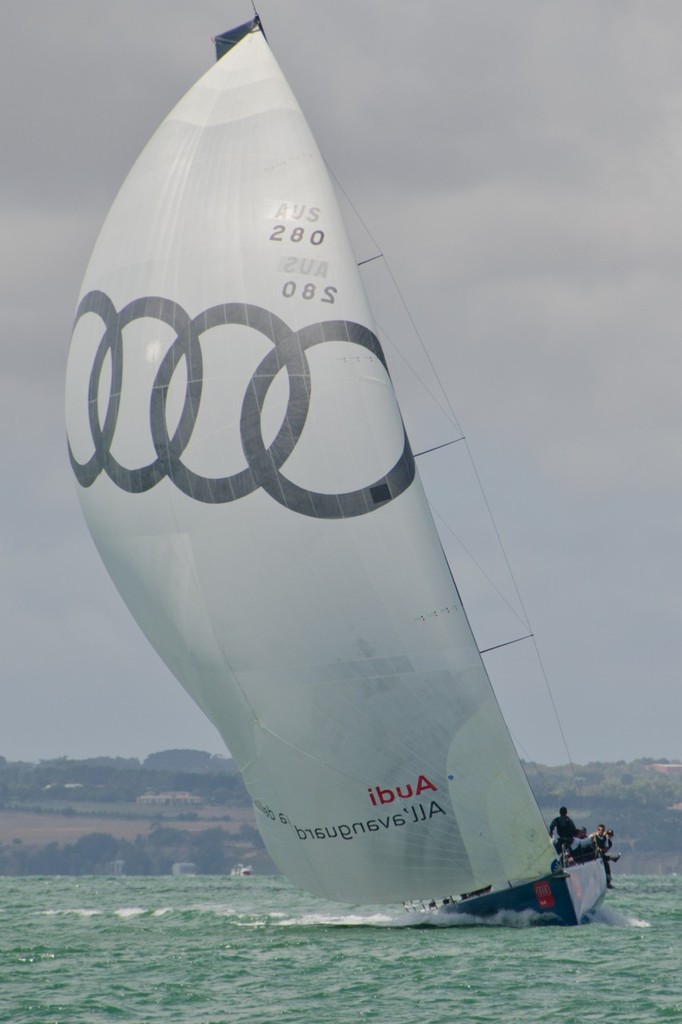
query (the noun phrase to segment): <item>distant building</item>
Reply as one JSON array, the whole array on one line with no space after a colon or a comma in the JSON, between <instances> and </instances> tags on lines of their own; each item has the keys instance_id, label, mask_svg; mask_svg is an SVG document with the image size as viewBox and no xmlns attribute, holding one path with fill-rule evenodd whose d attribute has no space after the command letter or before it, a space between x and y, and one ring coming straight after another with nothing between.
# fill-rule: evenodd
<instances>
[{"instance_id":1,"label":"distant building","mask_svg":"<svg viewBox=\"0 0 682 1024\"><path fill-rule=\"evenodd\" d=\"M191 862L177 862L172 865L171 873L174 875L196 875L196 864Z\"/></svg>"},{"instance_id":2,"label":"distant building","mask_svg":"<svg viewBox=\"0 0 682 1024\"><path fill-rule=\"evenodd\" d=\"M201 797L185 792L167 792L163 793L146 793L140 796L136 800L136 804L141 805L172 806L195 806L202 805L204 801Z\"/></svg>"},{"instance_id":3,"label":"distant building","mask_svg":"<svg viewBox=\"0 0 682 1024\"><path fill-rule=\"evenodd\" d=\"M111 875L120 876L124 874L125 860L121 859L117 859L106 863L104 866L104 873Z\"/></svg>"},{"instance_id":4,"label":"distant building","mask_svg":"<svg viewBox=\"0 0 682 1024\"><path fill-rule=\"evenodd\" d=\"M664 763L652 764L648 766L650 769L666 775L675 775L682 774L682 764Z\"/></svg>"}]
</instances>

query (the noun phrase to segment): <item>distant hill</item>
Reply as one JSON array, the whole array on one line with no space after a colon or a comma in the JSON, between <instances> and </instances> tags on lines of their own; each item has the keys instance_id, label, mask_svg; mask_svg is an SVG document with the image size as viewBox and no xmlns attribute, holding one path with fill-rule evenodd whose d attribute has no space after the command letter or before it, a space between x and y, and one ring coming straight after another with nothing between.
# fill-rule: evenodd
<instances>
[{"instance_id":1,"label":"distant hill","mask_svg":"<svg viewBox=\"0 0 682 1024\"><path fill-rule=\"evenodd\" d=\"M174 749L151 754L144 760L143 765L144 769L152 771L161 771L181 773L217 773L238 774L238 770L234 762L231 758L189 749Z\"/></svg>"},{"instance_id":2,"label":"distant hill","mask_svg":"<svg viewBox=\"0 0 682 1024\"><path fill-rule=\"evenodd\" d=\"M174 863L192 863L197 873L225 874L238 862L251 863L257 872L276 872L256 828L252 805L233 760L191 750L169 750L150 755L142 763L138 759L99 757L80 760L61 758L34 763L0 761L0 875L122 873L126 874L169 874Z\"/></svg>"},{"instance_id":3,"label":"distant hill","mask_svg":"<svg viewBox=\"0 0 682 1024\"><path fill-rule=\"evenodd\" d=\"M525 769L537 800L548 822L556 814L560 805L566 805L576 825L584 825L591 831L600 821L615 829L615 849L624 855L618 867L625 873L658 874L678 873L682 871L682 765L676 765L665 759L648 758L630 762L601 763L595 762L584 765L567 765L556 767L525 764Z\"/></svg>"},{"instance_id":4,"label":"distant hill","mask_svg":"<svg viewBox=\"0 0 682 1024\"><path fill-rule=\"evenodd\" d=\"M0 875L109 873L144 874L169 873L174 863L191 862L198 873L224 874L238 861L252 863L256 872L277 873L257 831L251 802L233 759L181 748L151 754L146 759L103 757L75 760L61 758L33 763L8 761L0 756ZM592 830L601 820L615 831L615 849L624 855L617 868L625 873L682 873L682 767L652 758L630 762L553 766L524 764L527 776L548 823L564 803L576 823Z\"/></svg>"}]
</instances>

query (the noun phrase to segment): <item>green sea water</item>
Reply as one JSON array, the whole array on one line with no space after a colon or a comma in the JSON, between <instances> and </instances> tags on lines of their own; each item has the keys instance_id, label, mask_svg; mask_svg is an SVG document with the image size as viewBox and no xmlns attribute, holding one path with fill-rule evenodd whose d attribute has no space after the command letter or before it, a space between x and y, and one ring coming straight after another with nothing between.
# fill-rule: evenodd
<instances>
[{"instance_id":1,"label":"green sea water","mask_svg":"<svg viewBox=\"0 0 682 1024\"><path fill-rule=\"evenodd\" d=\"M558 1024L659 1024L682 1020L682 879L675 877L617 877L617 886L591 924L580 928L538 927L512 916L491 925L472 922L446 927L414 928L414 919L398 908L344 907L302 894L280 878L247 878L197 877L0 878L0 1021L15 1024L96 1024L119 1021L129 1024L248 1024L358 1024L367 1020L392 1024L493 1024Z\"/></svg>"}]
</instances>

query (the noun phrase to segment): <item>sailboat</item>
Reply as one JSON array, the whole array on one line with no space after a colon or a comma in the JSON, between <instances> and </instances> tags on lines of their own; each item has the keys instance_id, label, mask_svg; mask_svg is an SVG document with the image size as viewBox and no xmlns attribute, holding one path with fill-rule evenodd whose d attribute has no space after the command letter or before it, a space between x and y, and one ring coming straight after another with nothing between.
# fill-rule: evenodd
<instances>
[{"instance_id":1,"label":"sailboat","mask_svg":"<svg viewBox=\"0 0 682 1024\"><path fill-rule=\"evenodd\" d=\"M232 867L230 871L230 876L235 877L248 877L252 875L253 871L252 866L239 862Z\"/></svg>"},{"instance_id":2,"label":"sailboat","mask_svg":"<svg viewBox=\"0 0 682 1024\"><path fill-rule=\"evenodd\" d=\"M284 875L305 891L352 904L415 902L440 916L526 911L566 925L584 922L605 892L601 862L554 868L555 852L501 713L431 516L333 186L311 132L256 19L216 38L218 60L173 109L142 152L113 203L91 257L76 312L65 387L69 456L85 518L108 572L149 642L221 734L242 773L267 850Z\"/></svg>"}]
</instances>

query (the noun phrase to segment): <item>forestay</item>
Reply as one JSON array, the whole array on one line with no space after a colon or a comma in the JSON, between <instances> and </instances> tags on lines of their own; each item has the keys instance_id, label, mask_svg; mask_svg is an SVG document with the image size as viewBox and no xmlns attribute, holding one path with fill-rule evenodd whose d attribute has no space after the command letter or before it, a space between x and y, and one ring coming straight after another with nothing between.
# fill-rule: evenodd
<instances>
[{"instance_id":1,"label":"forestay","mask_svg":"<svg viewBox=\"0 0 682 1024\"><path fill-rule=\"evenodd\" d=\"M224 55L167 116L131 171L105 222L84 280L68 366L67 421L71 459L86 520L109 573L143 631L173 673L215 724L243 772L270 855L290 880L313 892L349 902L380 902L449 894L541 875L548 867L552 848L495 699L432 522L332 186L307 124L256 22L232 33Z\"/></svg>"}]
</instances>

